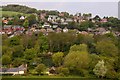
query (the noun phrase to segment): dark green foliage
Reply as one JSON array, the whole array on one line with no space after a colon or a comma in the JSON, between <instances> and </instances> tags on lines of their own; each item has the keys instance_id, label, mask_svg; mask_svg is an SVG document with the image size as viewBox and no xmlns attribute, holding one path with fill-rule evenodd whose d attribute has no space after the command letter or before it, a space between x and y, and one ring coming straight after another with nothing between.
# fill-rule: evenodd
<instances>
[{"instance_id":1,"label":"dark green foliage","mask_svg":"<svg viewBox=\"0 0 120 80\"><path fill-rule=\"evenodd\" d=\"M94 27L94 23L93 23L90 21L84 21L86 22L81 22L79 27L77 28L82 31L83 30L88 30L86 29Z\"/></svg>"},{"instance_id":2,"label":"dark green foliage","mask_svg":"<svg viewBox=\"0 0 120 80\"><path fill-rule=\"evenodd\" d=\"M9 45L11 46L15 46L20 44L20 40L18 36L16 36L9 39Z\"/></svg>"},{"instance_id":3,"label":"dark green foliage","mask_svg":"<svg viewBox=\"0 0 120 80\"><path fill-rule=\"evenodd\" d=\"M2 58L2 63L3 65L7 65L11 64L11 57L8 55L3 55Z\"/></svg>"}]
</instances>

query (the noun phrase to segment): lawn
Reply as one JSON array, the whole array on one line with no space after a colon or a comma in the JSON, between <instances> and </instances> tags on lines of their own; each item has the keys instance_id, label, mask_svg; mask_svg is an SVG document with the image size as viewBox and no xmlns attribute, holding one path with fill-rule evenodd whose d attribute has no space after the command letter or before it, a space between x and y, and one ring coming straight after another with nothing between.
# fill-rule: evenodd
<instances>
[{"instance_id":1,"label":"lawn","mask_svg":"<svg viewBox=\"0 0 120 80\"><path fill-rule=\"evenodd\" d=\"M51 76L46 76L48 75L44 76L4 76L3 75L2 80L87 80L85 79L89 80L87 79L92 80L96 80L96 78L88 78L77 76L53 76L55 75ZM98 80L98 79L97 78L97 80Z\"/></svg>"}]
</instances>

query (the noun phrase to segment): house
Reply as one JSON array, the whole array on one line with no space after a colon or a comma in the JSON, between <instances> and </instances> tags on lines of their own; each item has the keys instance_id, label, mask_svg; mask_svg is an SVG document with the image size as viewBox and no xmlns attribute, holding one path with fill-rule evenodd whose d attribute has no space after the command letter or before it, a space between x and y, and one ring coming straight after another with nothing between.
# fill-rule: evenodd
<instances>
[{"instance_id":1,"label":"house","mask_svg":"<svg viewBox=\"0 0 120 80\"><path fill-rule=\"evenodd\" d=\"M47 28L47 32L50 33L48 32L53 32L55 31L51 28Z\"/></svg>"},{"instance_id":2,"label":"house","mask_svg":"<svg viewBox=\"0 0 120 80\"><path fill-rule=\"evenodd\" d=\"M34 28L38 28L38 25L36 24L32 24L32 26L30 27Z\"/></svg>"},{"instance_id":3,"label":"house","mask_svg":"<svg viewBox=\"0 0 120 80\"><path fill-rule=\"evenodd\" d=\"M54 29L58 27L58 25L53 25L52 28Z\"/></svg>"},{"instance_id":4,"label":"house","mask_svg":"<svg viewBox=\"0 0 120 80\"><path fill-rule=\"evenodd\" d=\"M55 22L59 19L60 19L58 16L54 15L49 15L48 20L50 22Z\"/></svg>"},{"instance_id":5,"label":"house","mask_svg":"<svg viewBox=\"0 0 120 80\"><path fill-rule=\"evenodd\" d=\"M41 13L40 15L40 19L43 20L45 20L46 13Z\"/></svg>"},{"instance_id":6,"label":"house","mask_svg":"<svg viewBox=\"0 0 120 80\"><path fill-rule=\"evenodd\" d=\"M27 70L27 64L24 65L23 63L22 65L16 68L0 68L0 74L11 74L15 75L20 74L25 74Z\"/></svg>"},{"instance_id":7,"label":"house","mask_svg":"<svg viewBox=\"0 0 120 80\"><path fill-rule=\"evenodd\" d=\"M63 30L63 32L68 32L68 30L66 26Z\"/></svg>"},{"instance_id":8,"label":"house","mask_svg":"<svg viewBox=\"0 0 120 80\"><path fill-rule=\"evenodd\" d=\"M56 74L56 70L54 66L49 69L49 74Z\"/></svg>"},{"instance_id":9,"label":"house","mask_svg":"<svg viewBox=\"0 0 120 80\"><path fill-rule=\"evenodd\" d=\"M62 32L62 29L58 27L56 30L56 33L58 33Z\"/></svg>"},{"instance_id":10,"label":"house","mask_svg":"<svg viewBox=\"0 0 120 80\"><path fill-rule=\"evenodd\" d=\"M100 22L102 23L105 23L109 21L105 18L104 18L103 19L102 18Z\"/></svg>"},{"instance_id":11,"label":"house","mask_svg":"<svg viewBox=\"0 0 120 80\"><path fill-rule=\"evenodd\" d=\"M6 19L5 19L1 21L5 24L8 24L9 21Z\"/></svg>"},{"instance_id":12,"label":"house","mask_svg":"<svg viewBox=\"0 0 120 80\"><path fill-rule=\"evenodd\" d=\"M68 18L67 17L66 22L72 22L74 21L70 18Z\"/></svg>"},{"instance_id":13,"label":"house","mask_svg":"<svg viewBox=\"0 0 120 80\"><path fill-rule=\"evenodd\" d=\"M105 34L106 34L106 30L107 31L105 28L101 27L100 28L96 28L95 30L95 34L102 34L100 35Z\"/></svg>"},{"instance_id":14,"label":"house","mask_svg":"<svg viewBox=\"0 0 120 80\"><path fill-rule=\"evenodd\" d=\"M3 30L1 30L7 34L12 34L13 32L13 30L12 25L4 25L3 28Z\"/></svg>"},{"instance_id":15,"label":"house","mask_svg":"<svg viewBox=\"0 0 120 80\"><path fill-rule=\"evenodd\" d=\"M24 27L17 25L15 25L12 27L14 31L17 31L24 30Z\"/></svg>"},{"instance_id":16,"label":"house","mask_svg":"<svg viewBox=\"0 0 120 80\"><path fill-rule=\"evenodd\" d=\"M61 23L65 22L65 19L63 18L59 19L61 20Z\"/></svg>"},{"instance_id":17,"label":"house","mask_svg":"<svg viewBox=\"0 0 120 80\"><path fill-rule=\"evenodd\" d=\"M46 23L41 27L43 28L47 28L45 29L50 28L51 28L51 25L47 23Z\"/></svg>"},{"instance_id":18,"label":"house","mask_svg":"<svg viewBox=\"0 0 120 80\"><path fill-rule=\"evenodd\" d=\"M60 15L59 16L63 17L64 15L64 13L62 12L58 14Z\"/></svg>"},{"instance_id":19,"label":"house","mask_svg":"<svg viewBox=\"0 0 120 80\"><path fill-rule=\"evenodd\" d=\"M82 31L78 33L85 35L88 35L88 32L84 31Z\"/></svg>"},{"instance_id":20,"label":"house","mask_svg":"<svg viewBox=\"0 0 120 80\"><path fill-rule=\"evenodd\" d=\"M21 15L20 20L24 20L25 18L26 17L22 16Z\"/></svg>"}]
</instances>

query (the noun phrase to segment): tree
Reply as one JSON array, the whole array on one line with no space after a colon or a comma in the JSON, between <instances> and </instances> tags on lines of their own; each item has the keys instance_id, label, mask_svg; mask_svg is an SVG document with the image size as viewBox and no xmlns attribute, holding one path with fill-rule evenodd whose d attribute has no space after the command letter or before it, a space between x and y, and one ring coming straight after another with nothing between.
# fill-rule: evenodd
<instances>
[{"instance_id":1,"label":"tree","mask_svg":"<svg viewBox=\"0 0 120 80\"><path fill-rule=\"evenodd\" d=\"M24 49L22 45L16 45L18 46L13 46L12 49L13 52L12 55L14 58L17 57L22 57L23 55Z\"/></svg>"},{"instance_id":2,"label":"tree","mask_svg":"<svg viewBox=\"0 0 120 80\"><path fill-rule=\"evenodd\" d=\"M103 60L98 62L93 70L93 71L95 74L96 75L99 77L102 77L102 79L105 75L107 71L107 69L105 65L104 66L104 61Z\"/></svg>"},{"instance_id":3,"label":"tree","mask_svg":"<svg viewBox=\"0 0 120 80\"><path fill-rule=\"evenodd\" d=\"M23 24L24 27L27 28L28 28L29 24L29 21L26 19Z\"/></svg>"},{"instance_id":4,"label":"tree","mask_svg":"<svg viewBox=\"0 0 120 80\"><path fill-rule=\"evenodd\" d=\"M72 52L73 51L89 51L87 49L87 45L85 44L82 44L78 45L74 45L70 47L70 51Z\"/></svg>"},{"instance_id":5,"label":"tree","mask_svg":"<svg viewBox=\"0 0 120 80\"><path fill-rule=\"evenodd\" d=\"M35 69L38 73L40 75L46 68L47 67L43 64L39 64Z\"/></svg>"},{"instance_id":6,"label":"tree","mask_svg":"<svg viewBox=\"0 0 120 80\"><path fill-rule=\"evenodd\" d=\"M17 36L10 38L9 41L10 46L15 46L20 44L20 40L18 36Z\"/></svg>"},{"instance_id":7,"label":"tree","mask_svg":"<svg viewBox=\"0 0 120 80\"><path fill-rule=\"evenodd\" d=\"M24 60L21 58L14 58L13 62L12 62L15 67L17 67L21 65L22 65Z\"/></svg>"},{"instance_id":8,"label":"tree","mask_svg":"<svg viewBox=\"0 0 120 80\"><path fill-rule=\"evenodd\" d=\"M89 67L89 71L92 75L93 74L93 70L95 66L98 62L100 60L101 60L100 56L96 54L90 54L90 58Z\"/></svg>"},{"instance_id":9,"label":"tree","mask_svg":"<svg viewBox=\"0 0 120 80\"><path fill-rule=\"evenodd\" d=\"M73 51L69 53L68 52L68 56L67 54L64 60L64 65L70 69L71 70L78 69L76 70L85 69L88 67L89 59L88 52L82 51ZM83 57L83 55L84 55L84 56Z\"/></svg>"},{"instance_id":10,"label":"tree","mask_svg":"<svg viewBox=\"0 0 120 80\"><path fill-rule=\"evenodd\" d=\"M27 17L27 18L29 22L29 26L33 26L32 25L37 23L36 16L37 15L32 14L31 15Z\"/></svg>"},{"instance_id":11,"label":"tree","mask_svg":"<svg viewBox=\"0 0 120 80\"><path fill-rule=\"evenodd\" d=\"M3 65L7 65L11 63L11 57L7 55L3 55L2 58L2 63Z\"/></svg>"},{"instance_id":12,"label":"tree","mask_svg":"<svg viewBox=\"0 0 120 80\"><path fill-rule=\"evenodd\" d=\"M26 49L23 54L24 54L24 57L27 61L28 59L28 62L33 59L36 55L36 52L34 48L30 48L32 49Z\"/></svg>"},{"instance_id":13,"label":"tree","mask_svg":"<svg viewBox=\"0 0 120 80\"><path fill-rule=\"evenodd\" d=\"M49 45L48 46L48 41L46 36L42 36L40 37L39 38L39 42L40 48L40 52L44 52L45 50L45 53L48 49Z\"/></svg>"},{"instance_id":14,"label":"tree","mask_svg":"<svg viewBox=\"0 0 120 80\"><path fill-rule=\"evenodd\" d=\"M112 41L108 40L104 40L97 42L96 47L97 52L101 54L99 55L101 55L112 57L116 57L114 56L118 55L118 49Z\"/></svg>"},{"instance_id":15,"label":"tree","mask_svg":"<svg viewBox=\"0 0 120 80\"><path fill-rule=\"evenodd\" d=\"M60 66L62 64L63 60L64 53L60 52L58 52L52 55L52 59L54 63L56 66Z\"/></svg>"},{"instance_id":16,"label":"tree","mask_svg":"<svg viewBox=\"0 0 120 80\"><path fill-rule=\"evenodd\" d=\"M60 73L58 74L65 76L63 75L68 75L70 73L68 68L62 67L58 67L57 69L57 73Z\"/></svg>"},{"instance_id":17,"label":"tree","mask_svg":"<svg viewBox=\"0 0 120 80\"><path fill-rule=\"evenodd\" d=\"M94 23L93 23L90 21L83 21L85 22L81 22L80 25L79 27L78 25L78 29L81 30L87 30L89 28L93 28L94 27Z\"/></svg>"}]
</instances>

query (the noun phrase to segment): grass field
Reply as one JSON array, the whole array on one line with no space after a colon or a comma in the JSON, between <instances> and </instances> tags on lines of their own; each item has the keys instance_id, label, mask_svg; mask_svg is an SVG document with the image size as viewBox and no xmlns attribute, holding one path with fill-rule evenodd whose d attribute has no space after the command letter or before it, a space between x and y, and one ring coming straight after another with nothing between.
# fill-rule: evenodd
<instances>
[{"instance_id":1,"label":"grass field","mask_svg":"<svg viewBox=\"0 0 120 80\"><path fill-rule=\"evenodd\" d=\"M20 14L22 15L29 16L31 14L26 14L18 12L8 11L1 11L0 9L0 13L2 13L2 15L13 16Z\"/></svg>"},{"instance_id":2,"label":"grass field","mask_svg":"<svg viewBox=\"0 0 120 80\"><path fill-rule=\"evenodd\" d=\"M88 78L77 76L64 76L66 77L62 76L64 77L60 76L4 76L3 75L2 80L96 80L96 78ZM97 80L98 80L98 79L97 78ZM99 80L100 80L100 79L99 78Z\"/></svg>"}]
</instances>

